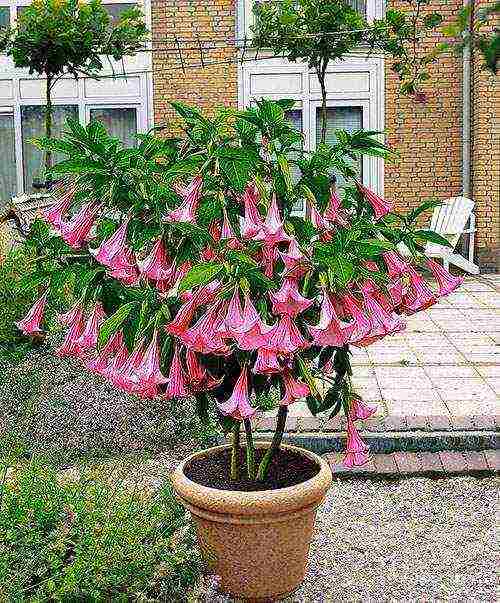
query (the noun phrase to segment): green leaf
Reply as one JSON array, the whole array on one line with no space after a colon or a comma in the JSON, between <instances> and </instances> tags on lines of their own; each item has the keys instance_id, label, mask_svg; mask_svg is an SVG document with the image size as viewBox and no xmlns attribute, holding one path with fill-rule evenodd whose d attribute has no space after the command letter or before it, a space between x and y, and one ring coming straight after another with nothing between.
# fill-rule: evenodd
<instances>
[{"instance_id":1,"label":"green leaf","mask_svg":"<svg viewBox=\"0 0 500 603\"><path fill-rule=\"evenodd\" d=\"M427 241L441 245L451 247L451 245L447 239L441 235L433 231L429 230L418 230L413 233L415 239Z\"/></svg>"},{"instance_id":2,"label":"green leaf","mask_svg":"<svg viewBox=\"0 0 500 603\"><path fill-rule=\"evenodd\" d=\"M98 349L102 349L110 338L119 328L129 316L132 310L137 304L137 302L130 302L120 307L120 308L110 317L104 322L100 330L98 338Z\"/></svg>"},{"instance_id":3,"label":"green leaf","mask_svg":"<svg viewBox=\"0 0 500 603\"><path fill-rule=\"evenodd\" d=\"M223 147L218 150L217 155L219 159L220 170L226 181L228 186L242 193L248 181L251 170L254 168L258 161L258 155L253 151L248 148Z\"/></svg>"},{"instance_id":4,"label":"green leaf","mask_svg":"<svg viewBox=\"0 0 500 603\"><path fill-rule=\"evenodd\" d=\"M432 199L426 201L415 208L407 214L406 218L409 223L414 222L418 217L418 216L427 211L435 208L443 204L443 201L436 199Z\"/></svg>"},{"instance_id":5,"label":"green leaf","mask_svg":"<svg viewBox=\"0 0 500 603\"><path fill-rule=\"evenodd\" d=\"M300 372L304 380L310 388L311 395L317 399L321 401L321 396L317 387L316 382L309 368L300 356L298 356L297 360L299 367Z\"/></svg>"},{"instance_id":6,"label":"green leaf","mask_svg":"<svg viewBox=\"0 0 500 603\"><path fill-rule=\"evenodd\" d=\"M345 287L350 281L353 275L355 270L354 265L350 260L342 256L338 255L330 258L329 262L331 269L331 271L335 279L340 285L341 287Z\"/></svg>"},{"instance_id":7,"label":"green leaf","mask_svg":"<svg viewBox=\"0 0 500 603\"><path fill-rule=\"evenodd\" d=\"M210 262L206 262L193 266L182 279L179 285L178 292L181 293L199 285L205 285L209 283L222 271L224 267L222 264Z\"/></svg>"}]
</instances>

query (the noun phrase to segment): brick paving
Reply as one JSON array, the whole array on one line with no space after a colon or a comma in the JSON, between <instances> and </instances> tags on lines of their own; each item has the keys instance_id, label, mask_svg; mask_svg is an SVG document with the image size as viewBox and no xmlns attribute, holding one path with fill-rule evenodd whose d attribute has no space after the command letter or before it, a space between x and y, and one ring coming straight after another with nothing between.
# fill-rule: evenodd
<instances>
[{"instance_id":1,"label":"brick paving","mask_svg":"<svg viewBox=\"0 0 500 603\"><path fill-rule=\"evenodd\" d=\"M367 464L350 469L345 468L342 463L343 454L338 452L329 453L325 456L331 467L334 478L367 477L391 477L395 478L420 476L427 477L439 477L461 475L492 475L500 473L500 452L495 450L461 452L457 451L443 451L435 453L425 452L398 452L390 454L373 454Z\"/></svg>"},{"instance_id":2,"label":"brick paving","mask_svg":"<svg viewBox=\"0 0 500 603\"><path fill-rule=\"evenodd\" d=\"M377 406L377 415L360 425L361 431L372 432L401 431L494 431L499 423L498 401L500 393L500 274L467 277L462 288L427 311L408 318L406 331L374 344L365 349L352 348L353 381L356 389L367 403ZM300 402L290 406L289 432L340 432L346 428L342 416L329 421L326 417L312 418L305 403ZM274 421L271 415L262 420L261 431L273 429Z\"/></svg>"}]
</instances>

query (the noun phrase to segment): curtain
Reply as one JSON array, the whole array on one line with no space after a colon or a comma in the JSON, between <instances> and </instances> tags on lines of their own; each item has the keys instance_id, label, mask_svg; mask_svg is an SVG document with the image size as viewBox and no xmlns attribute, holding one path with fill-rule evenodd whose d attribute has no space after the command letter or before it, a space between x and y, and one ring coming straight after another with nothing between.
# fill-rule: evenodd
<instances>
[{"instance_id":1,"label":"curtain","mask_svg":"<svg viewBox=\"0 0 500 603\"><path fill-rule=\"evenodd\" d=\"M337 141L335 130L341 129L350 132L362 129L363 119L363 111L362 107L354 107L339 106L327 108L327 121L326 144L335 144ZM318 145L321 140L322 112L321 106L316 109L316 141ZM340 174L336 174L337 178L337 186L345 185L345 181ZM359 174L362 180L362 162L360 158L357 166L359 170Z\"/></svg>"},{"instance_id":2,"label":"curtain","mask_svg":"<svg viewBox=\"0 0 500 603\"><path fill-rule=\"evenodd\" d=\"M117 138L123 143L125 147L134 147L137 143L135 136L137 132L137 119L136 108L102 108L90 110L90 119L99 121L103 124L110 135Z\"/></svg>"},{"instance_id":3,"label":"curtain","mask_svg":"<svg viewBox=\"0 0 500 603\"><path fill-rule=\"evenodd\" d=\"M0 202L7 200L16 194L16 169L15 146L14 119L13 114L5 113L0 113Z\"/></svg>"},{"instance_id":4,"label":"curtain","mask_svg":"<svg viewBox=\"0 0 500 603\"><path fill-rule=\"evenodd\" d=\"M9 7L0 6L0 28L3 27L8 27L10 24L10 11Z\"/></svg>"},{"instance_id":5,"label":"curtain","mask_svg":"<svg viewBox=\"0 0 500 603\"><path fill-rule=\"evenodd\" d=\"M44 159L44 154L29 141L45 135L45 106L21 106L21 114L23 153L24 165L23 167L25 192L34 192L33 184L33 180L39 177L44 167L43 163ZM69 118L78 119L78 106L68 105L66 106L55 106L53 109L53 114L52 137L60 137L63 132L66 119ZM59 154L53 154L53 163L60 161L64 157Z\"/></svg>"}]
</instances>

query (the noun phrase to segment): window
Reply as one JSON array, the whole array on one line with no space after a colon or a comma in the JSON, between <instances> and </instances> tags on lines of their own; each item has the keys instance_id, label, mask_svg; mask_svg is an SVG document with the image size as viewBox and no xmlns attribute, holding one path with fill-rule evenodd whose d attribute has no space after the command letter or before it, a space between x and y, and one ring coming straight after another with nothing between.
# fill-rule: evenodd
<instances>
[{"instance_id":1,"label":"window","mask_svg":"<svg viewBox=\"0 0 500 603\"><path fill-rule=\"evenodd\" d=\"M0 155L1 159L0 164L0 202L10 198L15 195L17 186L16 179L15 138L14 131L14 118L13 113L0 113Z\"/></svg>"},{"instance_id":2,"label":"window","mask_svg":"<svg viewBox=\"0 0 500 603\"><path fill-rule=\"evenodd\" d=\"M0 6L0 28L9 26L10 24L10 11L9 7L4 6Z\"/></svg>"},{"instance_id":3,"label":"window","mask_svg":"<svg viewBox=\"0 0 500 603\"><path fill-rule=\"evenodd\" d=\"M108 133L123 142L124 146L128 147L132 147L136 145L137 123L137 112L135 108L96 108L90 109L90 120L98 120L104 125Z\"/></svg>"},{"instance_id":4,"label":"window","mask_svg":"<svg viewBox=\"0 0 500 603\"><path fill-rule=\"evenodd\" d=\"M30 141L35 138L43 136L45 131L45 122L44 120L45 106L21 106L21 113L22 144L24 164L23 166L24 186L25 192L34 192L33 184L33 180L36 180L44 166L42 165L43 159L43 153L33 145ZM61 136L64 129L65 120L69 117L78 119L78 107L74 105L61 105L54 107L52 133L54 137ZM54 153L54 162L59 161L64 157Z\"/></svg>"},{"instance_id":5,"label":"window","mask_svg":"<svg viewBox=\"0 0 500 603\"><path fill-rule=\"evenodd\" d=\"M363 108L354 106L338 106L327 108L327 121L326 144L335 144L337 141L335 131L341 129L350 132L363 129ZM321 138L322 116L322 107L316 107L316 145L320 142ZM342 186L345 182L341 175L337 175L338 181L338 185ZM360 159L358 164L359 172L362 179L362 163Z\"/></svg>"}]
</instances>

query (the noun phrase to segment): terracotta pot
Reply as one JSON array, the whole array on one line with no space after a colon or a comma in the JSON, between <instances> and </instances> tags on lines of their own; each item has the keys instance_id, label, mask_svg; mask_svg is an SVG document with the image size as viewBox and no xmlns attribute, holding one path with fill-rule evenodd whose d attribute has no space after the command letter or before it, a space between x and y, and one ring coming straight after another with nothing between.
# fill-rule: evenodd
<instances>
[{"instance_id":1,"label":"terracotta pot","mask_svg":"<svg viewBox=\"0 0 500 603\"><path fill-rule=\"evenodd\" d=\"M191 513L196 524L200 549L211 570L221 578L221 589L234 596L254 601L265 601L281 599L293 592L302 582L305 576L307 560L317 508L323 501L332 479L330 468L322 458L309 451L284 444L282 448L293 450L316 462L321 469L316 476L300 484L282 489L251 492L221 490L203 486L192 481L185 476L184 469L192 459L216 454L228 446L218 446L191 455L181 463L174 472L172 480L173 486L181 502ZM257 443L256 447L267 448L269 443Z\"/></svg>"}]
</instances>

